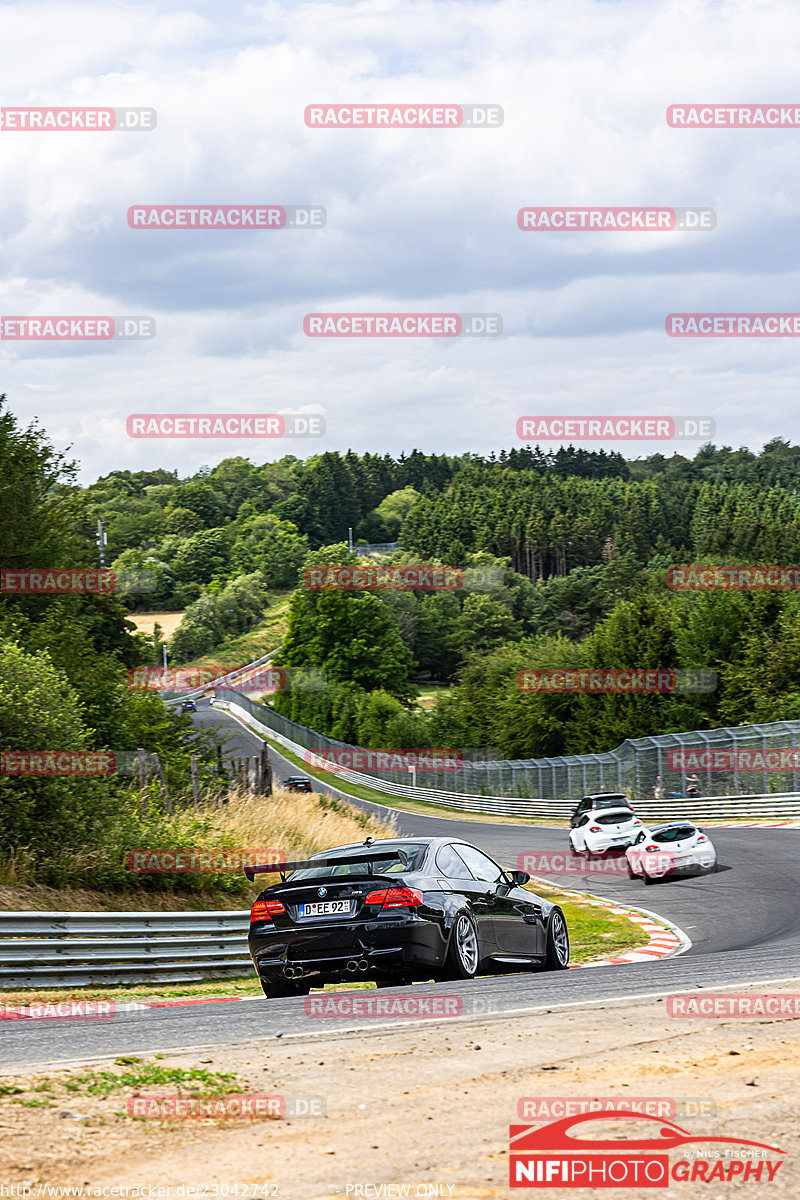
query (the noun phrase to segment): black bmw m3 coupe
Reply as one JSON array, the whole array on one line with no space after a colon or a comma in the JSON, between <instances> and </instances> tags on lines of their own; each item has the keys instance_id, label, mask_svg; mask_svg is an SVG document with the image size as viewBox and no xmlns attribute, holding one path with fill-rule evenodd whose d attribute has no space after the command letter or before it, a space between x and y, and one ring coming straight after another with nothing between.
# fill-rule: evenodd
<instances>
[{"instance_id":1,"label":"black bmw m3 coupe","mask_svg":"<svg viewBox=\"0 0 800 1200\"><path fill-rule=\"evenodd\" d=\"M504 870L480 849L458 840L439 838L397 838L338 847L295 863L245 868L250 880L258 873L279 872L281 881L261 892L251 909L249 950L264 991L270 997L306 994L312 986L358 979L374 980L381 987L423 979L470 979L480 972L566 968L569 960L569 936L562 909L523 887L530 877L523 872Z\"/></svg>"}]
</instances>

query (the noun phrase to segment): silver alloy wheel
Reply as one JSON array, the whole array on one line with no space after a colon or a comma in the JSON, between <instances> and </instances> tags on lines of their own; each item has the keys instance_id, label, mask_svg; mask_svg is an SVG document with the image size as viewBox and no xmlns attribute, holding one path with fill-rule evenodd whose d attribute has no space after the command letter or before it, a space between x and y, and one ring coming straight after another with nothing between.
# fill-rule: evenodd
<instances>
[{"instance_id":1,"label":"silver alloy wheel","mask_svg":"<svg viewBox=\"0 0 800 1200\"><path fill-rule=\"evenodd\" d=\"M464 970L473 976L477 970L478 962L478 945L475 930L469 918L462 914L457 918L454 933L456 952Z\"/></svg>"},{"instance_id":2,"label":"silver alloy wheel","mask_svg":"<svg viewBox=\"0 0 800 1200\"><path fill-rule=\"evenodd\" d=\"M552 920L552 935L555 952L559 962L563 966L568 962L569 954L569 947L568 936L565 922L559 913L554 913Z\"/></svg>"}]
</instances>

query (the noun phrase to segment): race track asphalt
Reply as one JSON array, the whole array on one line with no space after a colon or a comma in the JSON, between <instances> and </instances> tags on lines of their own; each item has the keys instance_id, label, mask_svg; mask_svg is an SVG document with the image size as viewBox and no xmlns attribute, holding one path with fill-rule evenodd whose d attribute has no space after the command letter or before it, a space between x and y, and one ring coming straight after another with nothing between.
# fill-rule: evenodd
<instances>
[{"instance_id":1,"label":"race track asphalt","mask_svg":"<svg viewBox=\"0 0 800 1200\"><path fill-rule=\"evenodd\" d=\"M722 870L711 876L661 881L651 888L621 875L547 875L556 884L654 912L680 927L693 942L688 952L665 960L554 973L523 973L464 982L416 985L413 993L458 995L464 1002L464 1019L483 1021L497 1015L600 1003L613 999L800 979L800 894L797 857L800 850L800 829L728 827L708 830L718 850ZM219 1004L204 1004L117 1013L112 1020L88 1021L53 1020L0 1022L0 1066L7 1071L39 1065L84 1061L118 1054L166 1051L284 1037L305 1038L399 1023L408 1028L408 1018L327 1018L322 1020L306 1015L303 998L267 1001L260 999ZM506 866L517 867L520 853L567 850L567 830L529 825L500 825L394 811L399 833L454 836L480 846ZM223 727L227 736L226 755L241 756L259 754L262 741L228 714L200 703L196 724ZM298 773L298 768L270 748L275 779ZM386 814L386 808L347 798L353 803ZM387 989L380 994L387 997L404 989Z\"/></svg>"}]
</instances>

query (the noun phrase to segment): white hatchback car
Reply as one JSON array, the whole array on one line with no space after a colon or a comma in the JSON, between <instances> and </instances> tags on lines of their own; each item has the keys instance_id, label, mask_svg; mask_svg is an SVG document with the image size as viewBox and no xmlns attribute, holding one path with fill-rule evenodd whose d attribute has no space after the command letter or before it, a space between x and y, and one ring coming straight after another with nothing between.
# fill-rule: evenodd
<instances>
[{"instance_id":1,"label":"white hatchback car","mask_svg":"<svg viewBox=\"0 0 800 1200\"><path fill-rule=\"evenodd\" d=\"M715 847L703 830L684 820L663 824L651 829L645 827L639 833L634 842L626 851L629 875L633 877L643 876L646 885L669 874L680 874L692 872L713 872L719 868Z\"/></svg>"},{"instance_id":2,"label":"white hatchback car","mask_svg":"<svg viewBox=\"0 0 800 1200\"><path fill-rule=\"evenodd\" d=\"M632 843L643 827L642 822L628 807L613 809L591 810L581 815L575 827L570 831L569 838L571 850L577 854L602 854L613 849L624 849Z\"/></svg>"}]
</instances>

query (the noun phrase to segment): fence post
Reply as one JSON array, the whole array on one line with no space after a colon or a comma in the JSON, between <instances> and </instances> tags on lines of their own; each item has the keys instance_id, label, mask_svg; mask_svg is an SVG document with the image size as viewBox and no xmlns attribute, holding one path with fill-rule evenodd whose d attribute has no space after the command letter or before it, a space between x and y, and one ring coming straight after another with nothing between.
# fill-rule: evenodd
<instances>
[{"instance_id":1,"label":"fence post","mask_svg":"<svg viewBox=\"0 0 800 1200\"><path fill-rule=\"evenodd\" d=\"M261 796L272 796L272 767L266 742L262 742L261 749Z\"/></svg>"},{"instance_id":2,"label":"fence post","mask_svg":"<svg viewBox=\"0 0 800 1200\"><path fill-rule=\"evenodd\" d=\"M147 757L145 749L141 747L137 749L141 807L142 814L146 814L148 806L147 791L147 781L148 777L147 762Z\"/></svg>"},{"instance_id":3,"label":"fence post","mask_svg":"<svg viewBox=\"0 0 800 1200\"><path fill-rule=\"evenodd\" d=\"M165 810L169 813L173 812L173 806L167 790L166 782L157 751L151 754L151 760L155 774L159 781L160 788Z\"/></svg>"}]
</instances>

